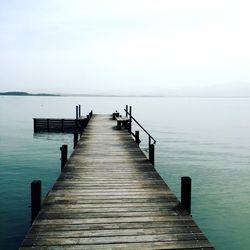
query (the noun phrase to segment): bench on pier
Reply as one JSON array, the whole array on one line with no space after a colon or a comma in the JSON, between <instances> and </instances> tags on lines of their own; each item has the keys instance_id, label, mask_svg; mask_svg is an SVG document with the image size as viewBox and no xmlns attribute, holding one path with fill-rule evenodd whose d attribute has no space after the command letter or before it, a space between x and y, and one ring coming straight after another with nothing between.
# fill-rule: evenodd
<instances>
[{"instance_id":1,"label":"bench on pier","mask_svg":"<svg viewBox=\"0 0 250 250\"><path fill-rule=\"evenodd\" d=\"M120 130L123 125L126 129L130 119L127 117L116 117L117 123L118 130L119 128Z\"/></svg>"}]
</instances>

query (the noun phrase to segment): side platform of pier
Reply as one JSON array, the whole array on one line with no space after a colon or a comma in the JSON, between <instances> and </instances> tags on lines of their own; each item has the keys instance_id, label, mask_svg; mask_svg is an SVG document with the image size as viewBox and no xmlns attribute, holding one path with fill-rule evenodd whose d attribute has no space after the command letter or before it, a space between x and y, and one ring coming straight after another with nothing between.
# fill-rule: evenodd
<instances>
[{"instance_id":1,"label":"side platform of pier","mask_svg":"<svg viewBox=\"0 0 250 250\"><path fill-rule=\"evenodd\" d=\"M21 250L40 249L202 249L206 250L214 249L206 237L163 180L141 150L138 145L127 131L117 128L116 123L109 115L93 115L73 152L52 189L45 198L41 209L20 247Z\"/></svg>"}]
</instances>

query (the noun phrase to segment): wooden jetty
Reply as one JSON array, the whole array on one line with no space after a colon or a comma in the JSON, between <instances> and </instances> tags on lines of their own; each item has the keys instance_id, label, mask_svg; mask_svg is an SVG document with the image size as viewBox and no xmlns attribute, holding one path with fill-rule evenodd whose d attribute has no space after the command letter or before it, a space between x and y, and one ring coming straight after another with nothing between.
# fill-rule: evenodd
<instances>
[{"instance_id":1,"label":"wooden jetty","mask_svg":"<svg viewBox=\"0 0 250 250\"><path fill-rule=\"evenodd\" d=\"M77 144L71 156L66 163L58 179L44 200L42 207L20 247L21 250L40 249L205 249L214 249L206 237L195 223L192 217L177 199L157 172L152 164L145 156L132 136L126 130L117 128L117 124L110 115L94 115Z\"/></svg>"}]
</instances>

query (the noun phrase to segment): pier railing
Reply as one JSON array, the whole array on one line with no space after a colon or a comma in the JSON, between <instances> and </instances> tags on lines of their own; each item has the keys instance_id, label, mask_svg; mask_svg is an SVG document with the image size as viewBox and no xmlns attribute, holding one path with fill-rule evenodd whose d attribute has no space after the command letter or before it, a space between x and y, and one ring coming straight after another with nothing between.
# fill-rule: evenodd
<instances>
[{"instance_id":1,"label":"pier railing","mask_svg":"<svg viewBox=\"0 0 250 250\"><path fill-rule=\"evenodd\" d=\"M155 145L156 141L148 131L134 118L130 112L129 112L125 109L123 110L127 113L125 114L128 114L131 119L132 120L148 135L149 139L149 145L151 144L151 140L153 141L153 145L154 143ZM132 130L131 132L135 137L135 134L133 134Z\"/></svg>"},{"instance_id":2,"label":"pier railing","mask_svg":"<svg viewBox=\"0 0 250 250\"><path fill-rule=\"evenodd\" d=\"M126 117L129 117L128 130L134 137L137 143L139 144L140 142L139 135L139 131L135 131L135 133L132 132L132 121L134 121L148 136L148 141L149 155L149 159L154 166L154 153L155 149L154 145L156 144L156 141L148 131L132 116L132 106L129 107L129 112L128 109L128 105L126 105L126 107L124 110L126 114Z\"/></svg>"}]
</instances>

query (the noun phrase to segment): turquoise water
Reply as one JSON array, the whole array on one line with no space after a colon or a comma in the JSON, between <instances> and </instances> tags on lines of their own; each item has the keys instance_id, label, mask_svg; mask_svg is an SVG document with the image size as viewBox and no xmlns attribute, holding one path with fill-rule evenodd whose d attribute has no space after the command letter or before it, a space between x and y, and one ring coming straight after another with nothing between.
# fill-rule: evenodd
<instances>
[{"instance_id":1,"label":"turquoise water","mask_svg":"<svg viewBox=\"0 0 250 250\"><path fill-rule=\"evenodd\" d=\"M47 193L60 173L60 152L59 147L63 144L68 144L71 149L73 136L69 134L33 134L33 117L75 117L75 105L82 104L82 112L87 113L92 109L97 113L111 113L116 109L121 111L127 103L133 106L134 116L147 128L157 141L156 148L156 167L179 198L180 192L180 178L187 175L191 177L193 185L192 206L193 217L206 234L216 249L250 249L250 220L250 181L250 118L249 113L250 99L236 98L118 98L74 97L0 97L0 203L0 249L17 249L29 227L30 221L30 182L35 179L41 179L43 184L43 196ZM142 148L146 152L147 138L143 136Z\"/></svg>"}]
</instances>

